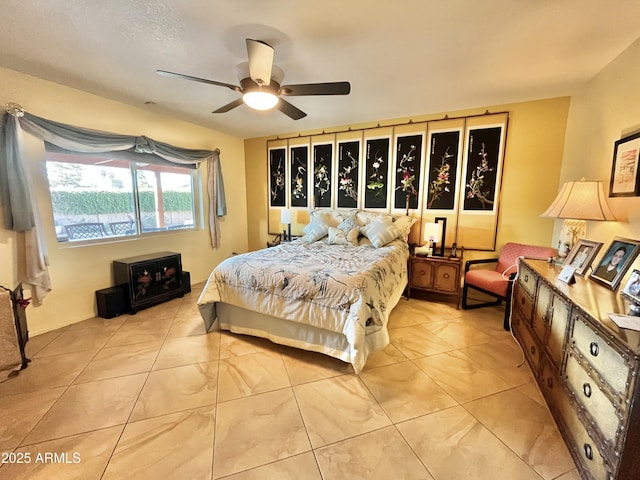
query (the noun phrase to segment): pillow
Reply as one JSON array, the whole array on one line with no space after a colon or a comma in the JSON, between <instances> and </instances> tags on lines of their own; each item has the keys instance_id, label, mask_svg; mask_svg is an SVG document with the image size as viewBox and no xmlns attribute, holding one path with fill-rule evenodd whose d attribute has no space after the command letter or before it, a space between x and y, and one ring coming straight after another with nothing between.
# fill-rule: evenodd
<instances>
[{"instance_id":1,"label":"pillow","mask_svg":"<svg viewBox=\"0 0 640 480\"><path fill-rule=\"evenodd\" d=\"M367 237L376 248L380 248L393 240L402 236L403 234L394 224L391 218L387 216L376 220L360 228L361 232Z\"/></svg>"},{"instance_id":2,"label":"pillow","mask_svg":"<svg viewBox=\"0 0 640 480\"><path fill-rule=\"evenodd\" d=\"M337 227L338 229L349 231L356 228L358 229L360 228L360 224L359 224L355 215L350 215L350 216L344 219Z\"/></svg>"},{"instance_id":3,"label":"pillow","mask_svg":"<svg viewBox=\"0 0 640 480\"><path fill-rule=\"evenodd\" d=\"M348 212L341 211L330 209L321 209L315 208L309 211L309 215L310 221L319 216L324 218L326 222L329 226L336 226L344 220L348 216Z\"/></svg>"},{"instance_id":4,"label":"pillow","mask_svg":"<svg viewBox=\"0 0 640 480\"><path fill-rule=\"evenodd\" d=\"M303 229L305 236L305 240L309 243L311 243L319 240L326 236L328 232L330 226L325 219L325 215L316 215Z\"/></svg>"},{"instance_id":5,"label":"pillow","mask_svg":"<svg viewBox=\"0 0 640 480\"><path fill-rule=\"evenodd\" d=\"M357 218L358 222L362 225L367 225L372 222L381 218L392 218L388 214L384 213L377 213L371 212L359 211L357 214Z\"/></svg>"},{"instance_id":6,"label":"pillow","mask_svg":"<svg viewBox=\"0 0 640 480\"><path fill-rule=\"evenodd\" d=\"M394 219L394 225L400 230L405 241L408 241L409 236L412 226L416 223L418 219L410 216L403 215Z\"/></svg>"},{"instance_id":7,"label":"pillow","mask_svg":"<svg viewBox=\"0 0 640 480\"><path fill-rule=\"evenodd\" d=\"M350 230L341 229L334 227L329 227L328 232L328 244L333 245L357 245L359 234L359 227L354 228Z\"/></svg>"}]
</instances>

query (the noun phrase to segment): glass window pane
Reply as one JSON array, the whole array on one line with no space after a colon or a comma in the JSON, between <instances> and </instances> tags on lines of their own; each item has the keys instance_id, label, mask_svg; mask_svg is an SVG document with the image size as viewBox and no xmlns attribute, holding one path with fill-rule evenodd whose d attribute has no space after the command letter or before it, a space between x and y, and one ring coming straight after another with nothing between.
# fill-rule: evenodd
<instances>
[{"instance_id":1,"label":"glass window pane","mask_svg":"<svg viewBox=\"0 0 640 480\"><path fill-rule=\"evenodd\" d=\"M143 233L147 232L189 228L195 228L194 201L191 169L153 165L143 165L137 164L137 172L138 192L140 204L140 213Z\"/></svg>"},{"instance_id":2,"label":"glass window pane","mask_svg":"<svg viewBox=\"0 0 640 480\"><path fill-rule=\"evenodd\" d=\"M58 241L75 241L105 237L132 235L136 234L135 207L131 171L128 162L101 158L47 152L46 166L56 231Z\"/></svg>"}]
</instances>

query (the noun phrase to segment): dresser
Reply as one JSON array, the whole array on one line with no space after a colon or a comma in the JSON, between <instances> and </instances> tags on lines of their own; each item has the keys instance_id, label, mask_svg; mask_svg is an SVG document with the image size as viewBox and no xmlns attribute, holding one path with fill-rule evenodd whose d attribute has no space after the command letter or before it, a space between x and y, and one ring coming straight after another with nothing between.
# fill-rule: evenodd
<instances>
[{"instance_id":1,"label":"dresser","mask_svg":"<svg viewBox=\"0 0 640 480\"><path fill-rule=\"evenodd\" d=\"M129 307L133 313L140 309L154 305L176 297L184 295L181 254L173 252L159 252L121 259L113 261L113 271L115 284L125 289Z\"/></svg>"},{"instance_id":2,"label":"dresser","mask_svg":"<svg viewBox=\"0 0 640 480\"><path fill-rule=\"evenodd\" d=\"M640 479L640 419L639 388L640 332L619 329L607 313L627 313L629 306L628 302L618 294L585 278L576 276L576 283L570 285L556 279L562 268L543 261L522 260L513 294L512 331L522 346L527 361L583 478L588 479Z\"/></svg>"}]
</instances>

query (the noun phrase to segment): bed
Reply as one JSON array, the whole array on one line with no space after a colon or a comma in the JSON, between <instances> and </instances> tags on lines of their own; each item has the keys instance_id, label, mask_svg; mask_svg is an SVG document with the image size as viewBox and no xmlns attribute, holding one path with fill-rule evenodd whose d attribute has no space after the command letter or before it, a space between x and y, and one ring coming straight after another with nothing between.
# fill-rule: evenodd
<instances>
[{"instance_id":1,"label":"bed","mask_svg":"<svg viewBox=\"0 0 640 480\"><path fill-rule=\"evenodd\" d=\"M348 229L353 240L339 243L330 240L332 235L312 234L312 228L305 228L305 237L273 247L234 256L223 261L213 270L198 300L198 306L208 332L219 329L266 338L276 343L325 354L351 364L357 373L361 371L369 354L386 346L389 342L387 324L390 312L401 298L407 283L408 231L415 220L405 221L400 234L394 231L381 241L370 233L378 223L374 220ZM337 226L329 226L326 230L334 230ZM391 230L387 220L386 229ZM315 219L307 227L313 226Z\"/></svg>"}]
</instances>

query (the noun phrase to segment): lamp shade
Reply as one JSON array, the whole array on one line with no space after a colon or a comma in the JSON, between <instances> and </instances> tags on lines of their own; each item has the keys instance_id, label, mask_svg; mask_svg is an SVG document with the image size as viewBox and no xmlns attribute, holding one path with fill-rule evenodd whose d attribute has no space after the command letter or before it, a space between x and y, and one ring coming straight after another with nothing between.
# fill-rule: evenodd
<instances>
[{"instance_id":1,"label":"lamp shade","mask_svg":"<svg viewBox=\"0 0 640 480\"><path fill-rule=\"evenodd\" d=\"M597 221L615 221L616 218L607 205L601 181L589 181L584 179L580 181L573 181L565 182L556 198L551 205L541 216L550 218L584 220Z\"/></svg>"},{"instance_id":2,"label":"lamp shade","mask_svg":"<svg viewBox=\"0 0 640 480\"><path fill-rule=\"evenodd\" d=\"M441 234L441 223L428 223L428 222L424 224L423 235L424 241L439 241Z\"/></svg>"},{"instance_id":3,"label":"lamp shade","mask_svg":"<svg viewBox=\"0 0 640 480\"><path fill-rule=\"evenodd\" d=\"M282 211L281 209L281 223L284 224L291 224L291 219L292 217L291 210L287 209L283 209Z\"/></svg>"},{"instance_id":4,"label":"lamp shade","mask_svg":"<svg viewBox=\"0 0 640 480\"><path fill-rule=\"evenodd\" d=\"M279 100L277 96L272 93L268 91L257 90L245 93L242 98L245 104L252 108L256 110L268 110L276 106Z\"/></svg>"}]
</instances>

